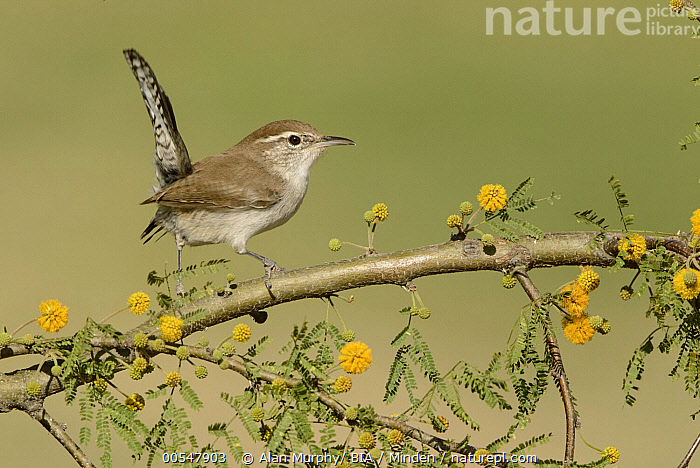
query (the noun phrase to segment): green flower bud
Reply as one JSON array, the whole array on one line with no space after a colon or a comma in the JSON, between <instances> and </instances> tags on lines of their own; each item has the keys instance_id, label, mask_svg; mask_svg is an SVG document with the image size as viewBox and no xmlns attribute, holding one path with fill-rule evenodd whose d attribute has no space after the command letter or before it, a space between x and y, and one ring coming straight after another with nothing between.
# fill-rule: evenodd
<instances>
[{"instance_id":1,"label":"green flower bud","mask_svg":"<svg viewBox=\"0 0 700 468\"><path fill-rule=\"evenodd\" d=\"M351 407L345 410L345 418L346 420L351 421L356 420L359 415L357 408L353 407Z\"/></svg>"},{"instance_id":2,"label":"green flower bud","mask_svg":"<svg viewBox=\"0 0 700 468\"><path fill-rule=\"evenodd\" d=\"M190 355L190 352L188 347L183 345L178 348L176 352L176 356L179 360L183 361L189 359Z\"/></svg>"},{"instance_id":3,"label":"green flower bud","mask_svg":"<svg viewBox=\"0 0 700 468\"><path fill-rule=\"evenodd\" d=\"M263 408L258 406L259 407L254 407L251 411L251 417L253 421L258 422L262 421L265 415L265 412Z\"/></svg>"},{"instance_id":4,"label":"green flower bud","mask_svg":"<svg viewBox=\"0 0 700 468\"><path fill-rule=\"evenodd\" d=\"M3 332L1 333L0 334L0 347L4 347L10 344L12 337L9 333Z\"/></svg>"},{"instance_id":5,"label":"green flower bud","mask_svg":"<svg viewBox=\"0 0 700 468\"><path fill-rule=\"evenodd\" d=\"M341 241L337 238L331 238L329 242L328 246L331 251L338 251L341 249L342 245Z\"/></svg>"},{"instance_id":6,"label":"green flower bud","mask_svg":"<svg viewBox=\"0 0 700 468\"><path fill-rule=\"evenodd\" d=\"M502 284L504 288L509 289L513 288L517 283L517 280L511 275L504 275L502 279Z\"/></svg>"},{"instance_id":7,"label":"green flower bud","mask_svg":"<svg viewBox=\"0 0 700 468\"><path fill-rule=\"evenodd\" d=\"M473 212L473 207L472 203L471 203L467 201L461 203L459 209L461 214L467 216L472 214Z\"/></svg>"},{"instance_id":8,"label":"green flower bud","mask_svg":"<svg viewBox=\"0 0 700 468\"><path fill-rule=\"evenodd\" d=\"M27 346L32 346L35 342L35 336L31 334L27 334L22 337L22 343Z\"/></svg>"},{"instance_id":9,"label":"green flower bud","mask_svg":"<svg viewBox=\"0 0 700 468\"><path fill-rule=\"evenodd\" d=\"M152 344L152 346L153 350L157 352L161 352L165 351L165 343L163 339L157 338L159 339L154 340Z\"/></svg>"},{"instance_id":10,"label":"green flower bud","mask_svg":"<svg viewBox=\"0 0 700 468\"><path fill-rule=\"evenodd\" d=\"M143 333L137 333L134 337L134 346L137 348L145 348L148 344L148 337Z\"/></svg>"},{"instance_id":11,"label":"green flower bud","mask_svg":"<svg viewBox=\"0 0 700 468\"><path fill-rule=\"evenodd\" d=\"M31 381L26 384L26 390L29 396L34 397L38 397L41 393L41 385L36 381Z\"/></svg>"}]
</instances>

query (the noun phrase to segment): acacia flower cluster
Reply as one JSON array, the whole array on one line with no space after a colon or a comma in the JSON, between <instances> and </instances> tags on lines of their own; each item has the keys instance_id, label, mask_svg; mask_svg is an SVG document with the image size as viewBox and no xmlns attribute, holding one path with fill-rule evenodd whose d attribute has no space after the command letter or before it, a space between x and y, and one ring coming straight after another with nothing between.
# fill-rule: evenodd
<instances>
[{"instance_id":1,"label":"acacia flower cluster","mask_svg":"<svg viewBox=\"0 0 700 468\"><path fill-rule=\"evenodd\" d=\"M590 299L589 293L597 289L600 283L600 276L589 267L585 268L581 267L581 272L574 283L566 285L561 292L569 294L562 297L561 304L567 313L562 320L565 337L574 344L584 344L592 339L596 331L606 335L611 329L610 322L598 316L590 317L585 311L588 306Z\"/></svg>"},{"instance_id":2,"label":"acacia flower cluster","mask_svg":"<svg viewBox=\"0 0 700 468\"><path fill-rule=\"evenodd\" d=\"M346 344L341 350L339 358L341 366L346 373L355 374L359 374L365 372L371 364L372 361L371 350L366 344L358 341Z\"/></svg>"},{"instance_id":3,"label":"acacia flower cluster","mask_svg":"<svg viewBox=\"0 0 700 468\"><path fill-rule=\"evenodd\" d=\"M134 293L129 297L128 302L131 312L135 315L140 315L147 311L150 305L150 299L148 295L142 291L137 291L139 292Z\"/></svg>"},{"instance_id":4,"label":"acacia flower cluster","mask_svg":"<svg viewBox=\"0 0 700 468\"><path fill-rule=\"evenodd\" d=\"M174 342L180 340L182 336L182 332L183 320L173 316L166 316L168 315L160 317L160 328L162 336L164 340Z\"/></svg>"},{"instance_id":5,"label":"acacia flower cluster","mask_svg":"<svg viewBox=\"0 0 700 468\"><path fill-rule=\"evenodd\" d=\"M234 340L240 343L244 343L248 341L252 335L251 329L248 325L244 324L239 324L234 327L232 334Z\"/></svg>"},{"instance_id":6,"label":"acacia flower cluster","mask_svg":"<svg viewBox=\"0 0 700 468\"><path fill-rule=\"evenodd\" d=\"M623 254L623 258L634 262L638 262L647 250L645 238L639 234L631 233L620 239L618 246L619 251Z\"/></svg>"},{"instance_id":7,"label":"acacia flower cluster","mask_svg":"<svg viewBox=\"0 0 700 468\"><path fill-rule=\"evenodd\" d=\"M54 299L46 301L42 301L39 307L42 317L37 318L38 325L47 332L53 333L58 331L66 325L68 317L67 307L60 302Z\"/></svg>"},{"instance_id":8,"label":"acacia flower cluster","mask_svg":"<svg viewBox=\"0 0 700 468\"><path fill-rule=\"evenodd\" d=\"M505 188L501 185L488 184L481 187L480 193L477 195L477 199L480 203L480 206L489 212L494 212L503 208L504 208L507 202L507 196Z\"/></svg>"}]
</instances>

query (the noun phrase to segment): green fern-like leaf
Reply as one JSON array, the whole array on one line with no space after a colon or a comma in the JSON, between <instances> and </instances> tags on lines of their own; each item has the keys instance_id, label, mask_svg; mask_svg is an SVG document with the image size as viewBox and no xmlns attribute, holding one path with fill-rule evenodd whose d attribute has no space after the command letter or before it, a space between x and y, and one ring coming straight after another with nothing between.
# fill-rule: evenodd
<instances>
[{"instance_id":1,"label":"green fern-like leaf","mask_svg":"<svg viewBox=\"0 0 700 468\"><path fill-rule=\"evenodd\" d=\"M397 351L394 360L391 365L388 378L385 387L385 393L383 399L385 402L390 403L394 401L399 388L399 386L408 364L404 355L410 350L410 345L403 345Z\"/></svg>"},{"instance_id":2,"label":"green fern-like leaf","mask_svg":"<svg viewBox=\"0 0 700 468\"><path fill-rule=\"evenodd\" d=\"M273 431L273 433L268 445L269 450L275 453L280 453L285 440L285 435L289 432L292 427L294 421L294 417L289 410L283 413ZM300 451L301 445L295 436L295 444Z\"/></svg>"},{"instance_id":3,"label":"green fern-like leaf","mask_svg":"<svg viewBox=\"0 0 700 468\"><path fill-rule=\"evenodd\" d=\"M107 409L103 407L97 410L96 419L96 446L102 450L102 454L100 458L101 465L106 468L110 468L112 465L111 448L111 436L109 414Z\"/></svg>"},{"instance_id":4,"label":"green fern-like leaf","mask_svg":"<svg viewBox=\"0 0 700 468\"><path fill-rule=\"evenodd\" d=\"M404 370L404 388L406 389L411 405L416 406L420 401L420 399L416 397L415 392L418 388L415 376L409 365Z\"/></svg>"},{"instance_id":5,"label":"green fern-like leaf","mask_svg":"<svg viewBox=\"0 0 700 468\"><path fill-rule=\"evenodd\" d=\"M499 232L502 237L509 241L514 242L518 241L519 237L513 227L506 223L498 219L492 218L488 218L488 215L485 222L495 230Z\"/></svg>"},{"instance_id":6,"label":"green fern-like leaf","mask_svg":"<svg viewBox=\"0 0 700 468\"><path fill-rule=\"evenodd\" d=\"M256 356L262 353L267 345L272 340L266 335L259 339L256 343L249 348L246 353L251 358Z\"/></svg>"},{"instance_id":7,"label":"green fern-like leaf","mask_svg":"<svg viewBox=\"0 0 700 468\"><path fill-rule=\"evenodd\" d=\"M625 395L625 401L629 406L633 406L636 401L636 397L631 393L639 389L636 382L641 380L644 372L644 361L646 357L653 349L653 344L649 336L642 345L635 350L628 364L623 383L622 389Z\"/></svg>"},{"instance_id":8,"label":"green fern-like leaf","mask_svg":"<svg viewBox=\"0 0 700 468\"><path fill-rule=\"evenodd\" d=\"M509 204L511 200L516 201L522 199L524 195L534 184L534 178L529 177L522 182L521 182L511 194L509 198Z\"/></svg>"},{"instance_id":9,"label":"green fern-like leaf","mask_svg":"<svg viewBox=\"0 0 700 468\"><path fill-rule=\"evenodd\" d=\"M436 382L440 375L438 371L431 351L428 344L422 338L422 336L418 329L412 328L410 333L413 339L412 353L412 357L415 363L418 364L423 371L424 375L432 382Z\"/></svg>"},{"instance_id":10,"label":"green fern-like leaf","mask_svg":"<svg viewBox=\"0 0 700 468\"><path fill-rule=\"evenodd\" d=\"M92 435L92 431L90 427L86 426L82 426L80 429L79 434L79 439L81 444L88 444L91 439Z\"/></svg>"},{"instance_id":11,"label":"green fern-like leaf","mask_svg":"<svg viewBox=\"0 0 700 468\"><path fill-rule=\"evenodd\" d=\"M336 441L335 422L329 422L319 431L320 435L319 442L324 450L327 451L330 446Z\"/></svg>"},{"instance_id":12,"label":"green fern-like leaf","mask_svg":"<svg viewBox=\"0 0 700 468\"><path fill-rule=\"evenodd\" d=\"M183 399L193 410L197 411L203 408L204 405L192 387L188 383L186 380L182 380L179 388L179 392Z\"/></svg>"},{"instance_id":13,"label":"green fern-like leaf","mask_svg":"<svg viewBox=\"0 0 700 468\"><path fill-rule=\"evenodd\" d=\"M524 451L528 451L534 447L548 443L549 443L552 433L547 434L542 434L531 438L519 444L513 449L510 452L514 454L522 453Z\"/></svg>"},{"instance_id":14,"label":"green fern-like leaf","mask_svg":"<svg viewBox=\"0 0 700 468\"><path fill-rule=\"evenodd\" d=\"M437 392L441 398L447 405L458 419L464 423L469 425L473 430L480 430L480 425L475 420L468 415L461 402L460 396L455 384L455 381L452 374L445 379L441 380L436 387Z\"/></svg>"},{"instance_id":15,"label":"green fern-like leaf","mask_svg":"<svg viewBox=\"0 0 700 468\"><path fill-rule=\"evenodd\" d=\"M147 284L150 286L154 286L158 287L162 285L165 281L167 277L160 276L158 275L156 270L155 270L148 272L147 279Z\"/></svg>"},{"instance_id":16,"label":"green fern-like leaf","mask_svg":"<svg viewBox=\"0 0 700 468\"><path fill-rule=\"evenodd\" d=\"M538 227L524 220L509 216L506 222L505 222L513 231L518 230L525 235L532 237L536 239L541 239L544 235L544 231Z\"/></svg>"},{"instance_id":17,"label":"green fern-like leaf","mask_svg":"<svg viewBox=\"0 0 700 468\"><path fill-rule=\"evenodd\" d=\"M186 325L196 324L196 322L203 320L208 316L205 310L200 308L186 314L182 316L183 324Z\"/></svg>"},{"instance_id":18,"label":"green fern-like leaf","mask_svg":"<svg viewBox=\"0 0 700 468\"><path fill-rule=\"evenodd\" d=\"M296 428L296 432L300 441L305 444L307 444L314 439L314 432L306 414L301 411L293 411L292 413L294 420L294 424Z\"/></svg>"},{"instance_id":19,"label":"green fern-like leaf","mask_svg":"<svg viewBox=\"0 0 700 468\"><path fill-rule=\"evenodd\" d=\"M260 435L258 427L256 423L252 419L249 412L239 412L239 419L245 429L253 440L260 440Z\"/></svg>"},{"instance_id":20,"label":"green fern-like leaf","mask_svg":"<svg viewBox=\"0 0 700 468\"><path fill-rule=\"evenodd\" d=\"M629 227L633 224L633 215L625 215L623 209L629 207L629 203L626 194L622 191L621 182L612 175L608 181L614 195L619 213L621 222L622 222L624 231L627 232Z\"/></svg>"},{"instance_id":21,"label":"green fern-like leaf","mask_svg":"<svg viewBox=\"0 0 700 468\"><path fill-rule=\"evenodd\" d=\"M599 232L603 233L608 231L609 225L605 224L605 218L599 218L598 214L591 210L584 210L586 211L576 212L574 214L578 222L582 222L596 227L598 228Z\"/></svg>"}]
</instances>

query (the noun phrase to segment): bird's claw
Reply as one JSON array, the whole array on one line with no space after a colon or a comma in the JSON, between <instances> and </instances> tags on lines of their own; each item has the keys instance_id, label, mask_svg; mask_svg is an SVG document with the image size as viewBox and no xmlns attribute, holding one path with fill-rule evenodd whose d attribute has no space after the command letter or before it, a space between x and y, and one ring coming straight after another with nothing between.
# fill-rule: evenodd
<instances>
[{"instance_id":1,"label":"bird's claw","mask_svg":"<svg viewBox=\"0 0 700 468\"><path fill-rule=\"evenodd\" d=\"M286 270L280 266L275 262L271 260L267 259L264 263L265 271L265 276L264 274L266 288L271 291L272 285L271 281L272 271L280 272Z\"/></svg>"}]
</instances>

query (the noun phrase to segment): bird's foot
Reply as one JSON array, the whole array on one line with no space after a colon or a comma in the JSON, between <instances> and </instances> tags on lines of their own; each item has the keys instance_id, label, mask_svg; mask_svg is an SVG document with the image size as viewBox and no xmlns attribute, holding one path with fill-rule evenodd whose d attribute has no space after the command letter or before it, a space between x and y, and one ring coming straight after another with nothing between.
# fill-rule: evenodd
<instances>
[{"instance_id":1,"label":"bird's foot","mask_svg":"<svg viewBox=\"0 0 700 468\"><path fill-rule=\"evenodd\" d=\"M271 277L273 272L280 272L286 270L280 266L275 262L271 260L266 258L263 262L265 269L265 274L264 276L265 280L265 284L268 290L272 289Z\"/></svg>"}]
</instances>

